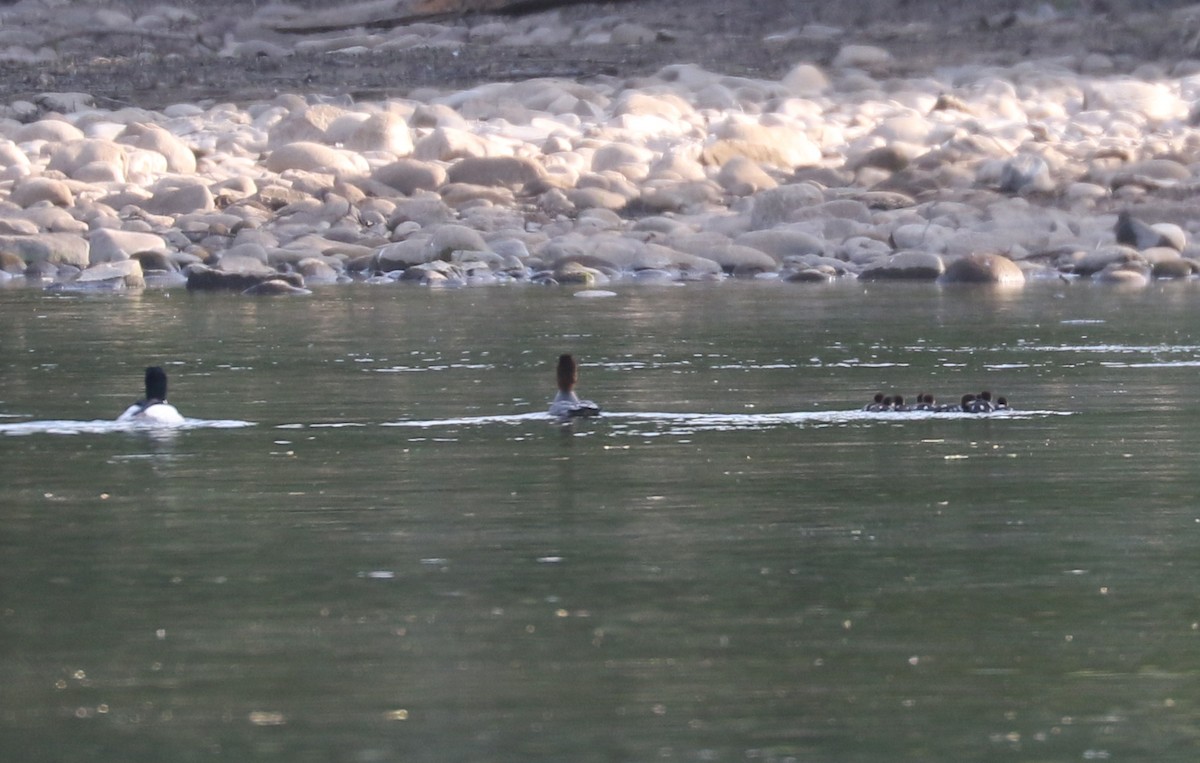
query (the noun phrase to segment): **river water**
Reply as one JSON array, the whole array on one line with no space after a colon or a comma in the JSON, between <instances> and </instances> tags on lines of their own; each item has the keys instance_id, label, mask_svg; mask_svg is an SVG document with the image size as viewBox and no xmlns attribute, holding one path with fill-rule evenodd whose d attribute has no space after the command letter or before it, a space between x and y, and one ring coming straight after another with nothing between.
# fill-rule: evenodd
<instances>
[{"instance_id":1,"label":"river water","mask_svg":"<svg viewBox=\"0 0 1200 763\"><path fill-rule=\"evenodd\" d=\"M1200 514L1197 286L1178 283L1129 292L1056 282L1004 293L895 284L809 288L765 282L621 287L612 299L580 299L568 289L335 287L306 298L262 299L172 291L90 296L0 291L0 760L73 762L302 761L689 761L1196 760L1200 749L1200 598ZM857 410L877 391L954 397L986 388L1009 397L1017 412L993 416L867 414ZM109 423L139 394L143 366L166 366L174 403L191 422L176 432L129 431ZM605 407L605 417L564 427L545 418L557 353L574 352L582 362L580 392Z\"/></svg>"}]
</instances>

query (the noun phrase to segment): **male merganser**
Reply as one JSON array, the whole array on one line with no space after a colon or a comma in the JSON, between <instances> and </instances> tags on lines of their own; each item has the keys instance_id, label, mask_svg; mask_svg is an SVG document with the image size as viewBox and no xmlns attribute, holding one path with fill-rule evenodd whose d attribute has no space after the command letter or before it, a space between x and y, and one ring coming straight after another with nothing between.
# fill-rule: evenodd
<instances>
[{"instance_id":1,"label":"male merganser","mask_svg":"<svg viewBox=\"0 0 1200 763\"><path fill-rule=\"evenodd\" d=\"M599 406L591 401L579 399L574 391L578 378L578 365L571 354L561 354L557 366L557 376L558 392L550 406L550 414L560 419L598 416L600 412Z\"/></svg>"},{"instance_id":2,"label":"male merganser","mask_svg":"<svg viewBox=\"0 0 1200 763\"><path fill-rule=\"evenodd\" d=\"M1006 411L1011 409L1006 398L1002 396L997 398L995 405L993 410L998 411Z\"/></svg>"},{"instance_id":3,"label":"male merganser","mask_svg":"<svg viewBox=\"0 0 1200 763\"><path fill-rule=\"evenodd\" d=\"M132 405L119 416L118 422L135 422L169 426L184 424L184 419L175 407L167 403L167 376L161 367L148 367L145 371L145 398Z\"/></svg>"}]
</instances>

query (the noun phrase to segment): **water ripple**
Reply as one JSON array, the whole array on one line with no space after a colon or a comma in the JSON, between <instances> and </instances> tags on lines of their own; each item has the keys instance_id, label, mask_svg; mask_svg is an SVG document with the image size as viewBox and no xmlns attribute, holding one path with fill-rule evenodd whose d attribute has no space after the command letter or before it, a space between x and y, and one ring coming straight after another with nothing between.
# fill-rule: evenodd
<instances>
[{"instance_id":1,"label":"water ripple","mask_svg":"<svg viewBox=\"0 0 1200 763\"><path fill-rule=\"evenodd\" d=\"M1051 416L1073 415L1069 412L1036 410L1004 411L988 413L910 411L904 412L879 412L856 410L792 412L743 414L650 412L607 412L597 419L571 422L589 426L598 423L608 425L614 434L639 435L687 434L704 431L730 431L767 430L783 426L816 427L861 423L868 424L890 424L915 421L950 420L1021 420ZM379 426L392 427L431 428L501 424L513 425L531 421L561 422L547 412L384 422ZM647 430L646 424L655 429Z\"/></svg>"},{"instance_id":2,"label":"water ripple","mask_svg":"<svg viewBox=\"0 0 1200 763\"><path fill-rule=\"evenodd\" d=\"M0 435L23 436L38 434L70 435L89 434L104 434L126 432L159 433L198 429L227 429L254 426L253 422L237 420L208 420L188 418L182 424L175 426L165 426L141 422L121 422L110 420L79 421L75 420L38 420L7 424L0 424Z\"/></svg>"}]
</instances>

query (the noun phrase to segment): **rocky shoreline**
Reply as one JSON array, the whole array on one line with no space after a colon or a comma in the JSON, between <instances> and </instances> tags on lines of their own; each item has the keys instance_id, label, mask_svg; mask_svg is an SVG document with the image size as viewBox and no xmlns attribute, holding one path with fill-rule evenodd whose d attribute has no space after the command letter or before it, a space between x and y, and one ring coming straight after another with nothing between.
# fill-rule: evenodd
<instances>
[{"instance_id":1,"label":"rocky shoreline","mask_svg":"<svg viewBox=\"0 0 1200 763\"><path fill-rule=\"evenodd\" d=\"M1083 50L1033 60L960 62L917 73L886 44L866 44L838 26L811 22L764 34L757 42L780 59L803 47L829 51L758 76L723 73L692 63L674 63L642 75L516 76L466 87L415 85L390 95L323 92L319 83L244 102L205 96L149 108L95 93L44 90L0 106L0 283L59 289L179 287L300 295L313 285L357 282L445 287L514 283L607 285L622 282L680 282L748 278L806 283L850 278L982 283L1015 286L1041 278L1080 278L1138 287L1160 278L1196 279L1200 269L1190 202L1200 187L1200 59L1144 61ZM153 54L204 77L205 60L270 70L309 56L344 67L417 50L436 59L470 58L490 46L512 50L554 47L638 50L672 34L618 14L544 13L515 19L486 17L376 29L368 23L298 35L280 30L314 15L292 6L266 5L236 26L221 28L184 9L156 5L136 15L108 9L56 20L55 34L11 23L48 4L25 1L2 13L4 31L24 30L0 52L8 67L59 66L99 32L168 47ZM1062 20L1051 9L984 19L1006 30L1052 26ZM1160 23L1200 31L1200 6L1159 12ZM375 1L337 9L343 21L380 12Z\"/></svg>"}]
</instances>

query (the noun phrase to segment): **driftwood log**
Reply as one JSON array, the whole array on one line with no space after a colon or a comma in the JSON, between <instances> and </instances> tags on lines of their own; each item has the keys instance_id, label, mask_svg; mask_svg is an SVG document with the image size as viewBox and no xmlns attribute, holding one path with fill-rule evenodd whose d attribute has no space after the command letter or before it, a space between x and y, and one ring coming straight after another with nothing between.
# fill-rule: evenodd
<instances>
[{"instance_id":1,"label":"driftwood log","mask_svg":"<svg viewBox=\"0 0 1200 763\"><path fill-rule=\"evenodd\" d=\"M287 19L274 25L273 29L279 33L311 34L359 28L372 29L388 29L413 23L443 20L467 15L488 13L513 15L584 3L594 0L377 0L308 13L302 18Z\"/></svg>"}]
</instances>

